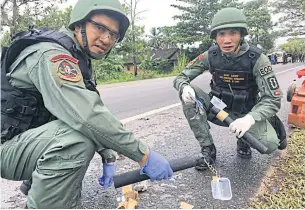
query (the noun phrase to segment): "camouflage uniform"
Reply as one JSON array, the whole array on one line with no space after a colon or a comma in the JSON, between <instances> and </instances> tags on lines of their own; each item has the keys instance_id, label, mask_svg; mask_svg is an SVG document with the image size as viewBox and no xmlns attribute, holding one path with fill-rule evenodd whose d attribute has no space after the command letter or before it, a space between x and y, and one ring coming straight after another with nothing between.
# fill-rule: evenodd
<instances>
[{"instance_id":1,"label":"camouflage uniform","mask_svg":"<svg viewBox=\"0 0 305 210\"><path fill-rule=\"evenodd\" d=\"M40 126L25 131L4 142L1 147L1 177L11 180L27 180L32 178L32 186L28 193L27 208L75 208L80 198L83 178L95 151L99 152L104 159L111 159L115 155L114 150L138 162L142 161L149 148L135 137L132 132L125 130L123 126L104 105L97 93L86 88L81 70L78 64L78 60L73 57L69 51L59 44L50 42L40 42L24 49L9 68L7 75L10 84L15 88L32 91L41 94L45 108L57 119ZM63 27L60 31L73 39L75 46L79 52L83 52L81 56L89 63L85 65L90 65L90 56L95 57L84 50L74 36L73 24L85 18L93 10L109 10L115 13L120 19L120 38L118 42L122 40L129 25L128 19L125 15L119 1L109 0L92 0L84 1L80 0L73 10L69 29Z\"/></svg>"},{"instance_id":2,"label":"camouflage uniform","mask_svg":"<svg viewBox=\"0 0 305 210\"><path fill-rule=\"evenodd\" d=\"M255 103L251 110L247 112L236 113L230 109L225 109L230 115L234 119L242 117L248 114L254 118L255 124L250 128L249 132L253 135L266 146L268 147L267 154L269 154L278 148L279 144L279 139L275 130L268 120L272 117L280 110L282 94L269 60L264 54L260 54L252 68L253 79L255 82L259 93L255 97ZM214 146L212 137L209 130L210 129L208 121L224 126L224 124L215 118L212 114L208 112L201 115L199 119L195 118L196 112L196 104L185 104L182 100L183 111L193 132L201 147L202 148L211 147L207 150L214 150L209 154L215 161L216 155L216 150ZM182 94L183 88L191 83L191 81L204 72L211 69L211 62L214 58L208 50L192 60L180 75L178 75L174 81L174 87ZM237 27L245 30L243 35L247 35L246 24L241 21L238 24L238 18L245 20L245 19L242 13L240 17L235 17L231 14L237 14L236 11L228 11L224 10L215 15L212 26L211 38L215 38L216 34L214 33L219 29ZM241 43L240 50L237 55L228 58L225 54L219 55L224 59L230 60L232 61L237 60L241 57L247 55L250 47L246 41L242 40ZM200 99L208 106L212 93L208 94L199 88L193 85L190 86L195 90L196 97ZM222 81L229 84L234 80L233 75L229 75L227 79ZM214 73L210 84L215 84ZM218 23L215 23L215 19L218 19ZM223 63L218 65L225 65L224 60ZM219 18L219 13L223 17ZM230 20L235 23L230 24ZM231 91L235 91L233 86ZM234 73L233 69L230 74Z\"/></svg>"}]
</instances>

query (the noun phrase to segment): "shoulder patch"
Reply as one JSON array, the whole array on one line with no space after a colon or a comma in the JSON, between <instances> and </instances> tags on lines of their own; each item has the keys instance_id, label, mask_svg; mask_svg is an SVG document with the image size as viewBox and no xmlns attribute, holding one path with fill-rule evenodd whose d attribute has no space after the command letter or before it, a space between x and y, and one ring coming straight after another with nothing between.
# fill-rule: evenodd
<instances>
[{"instance_id":1,"label":"shoulder patch","mask_svg":"<svg viewBox=\"0 0 305 210\"><path fill-rule=\"evenodd\" d=\"M60 54L58 55L57 55L51 58L50 59L51 62L56 62L60 60L67 60L72 62L76 64L78 63L78 60L75 58L69 55L65 54Z\"/></svg>"},{"instance_id":2,"label":"shoulder patch","mask_svg":"<svg viewBox=\"0 0 305 210\"><path fill-rule=\"evenodd\" d=\"M275 90L279 89L279 85L275 76L270 76L272 77L267 78L267 82L269 87L271 90Z\"/></svg>"},{"instance_id":3,"label":"shoulder patch","mask_svg":"<svg viewBox=\"0 0 305 210\"><path fill-rule=\"evenodd\" d=\"M281 91L280 90L276 90L275 92L274 90L274 95L276 95L276 96L281 94Z\"/></svg>"},{"instance_id":4,"label":"shoulder patch","mask_svg":"<svg viewBox=\"0 0 305 210\"><path fill-rule=\"evenodd\" d=\"M204 54L200 54L199 57L199 61L203 61L204 57Z\"/></svg>"},{"instance_id":5,"label":"shoulder patch","mask_svg":"<svg viewBox=\"0 0 305 210\"><path fill-rule=\"evenodd\" d=\"M68 60L64 60L60 62L57 69L57 74L61 79L74 82L77 82L81 80L81 78L79 74L72 64Z\"/></svg>"},{"instance_id":6,"label":"shoulder patch","mask_svg":"<svg viewBox=\"0 0 305 210\"><path fill-rule=\"evenodd\" d=\"M260 69L259 70L260 75L263 76L264 76L272 72L273 71L271 66L266 66Z\"/></svg>"},{"instance_id":7,"label":"shoulder patch","mask_svg":"<svg viewBox=\"0 0 305 210\"><path fill-rule=\"evenodd\" d=\"M76 65L78 62L79 61L75 58L69 55L65 54L60 54L50 58L50 61L56 64L56 73L58 77L62 79L67 81L78 82L81 80L81 77L79 73L76 69L75 63Z\"/></svg>"}]
</instances>

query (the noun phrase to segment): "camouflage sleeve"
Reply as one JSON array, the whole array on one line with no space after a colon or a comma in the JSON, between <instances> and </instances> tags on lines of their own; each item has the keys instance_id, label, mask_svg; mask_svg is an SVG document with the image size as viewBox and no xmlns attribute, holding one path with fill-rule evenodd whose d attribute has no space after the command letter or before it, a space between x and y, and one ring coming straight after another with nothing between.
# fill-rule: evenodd
<instances>
[{"instance_id":1,"label":"camouflage sleeve","mask_svg":"<svg viewBox=\"0 0 305 210\"><path fill-rule=\"evenodd\" d=\"M191 81L204 72L204 71L209 69L208 52L209 51L207 51L203 53L190 62L188 64L183 71L183 72L178 75L175 79L173 83L174 83L174 88L180 92L182 92L181 91L185 85L189 85Z\"/></svg>"},{"instance_id":2,"label":"camouflage sleeve","mask_svg":"<svg viewBox=\"0 0 305 210\"><path fill-rule=\"evenodd\" d=\"M253 73L260 92L260 98L259 102L255 105L249 114L257 121L261 121L269 118L278 112L280 108L281 104L282 93L280 89L279 84L277 80L274 72L273 72L271 64L267 56L262 53L260 57L257 61L253 69Z\"/></svg>"},{"instance_id":3,"label":"camouflage sleeve","mask_svg":"<svg viewBox=\"0 0 305 210\"><path fill-rule=\"evenodd\" d=\"M141 161L144 155L147 151L147 146L142 142L136 139L132 132L125 130L122 124L111 113L103 104L98 94L85 88L82 76L76 59L72 57L65 49L58 50L54 49L38 53L27 58L27 63L35 63L29 72L29 77L42 95L46 107L51 113L74 129L80 132L95 143L97 147L96 151L105 152L104 155L114 154L106 148L112 149L124 155L137 162Z\"/></svg>"}]
</instances>

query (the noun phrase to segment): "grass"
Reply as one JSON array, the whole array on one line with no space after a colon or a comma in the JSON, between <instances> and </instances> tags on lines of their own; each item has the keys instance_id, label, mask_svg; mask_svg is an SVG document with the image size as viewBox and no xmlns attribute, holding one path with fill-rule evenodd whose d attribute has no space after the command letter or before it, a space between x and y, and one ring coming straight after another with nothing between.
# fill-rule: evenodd
<instances>
[{"instance_id":1,"label":"grass","mask_svg":"<svg viewBox=\"0 0 305 210\"><path fill-rule=\"evenodd\" d=\"M141 72L136 76L130 73L122 73L120 72L117 77L114 78L114 77L107 78L106 80L100 80L96 82L99 84L107 84L125 82L132 81L149 79L158 78L168 77L175 76L176 76L180 73L175 72L167 73L168 74L162 73L158 73L154 71L150 71L146 70L143 74L143 72Z\"/></svg>"},{"instance_id":2,"label":"grass","mask_svg":"<svg viewBox=\"0 0 305 210\"><path fill-rule=\"evenodd\" d=\"M250 208L267 209L275 209L279 208L284 209L305 209L305 129L296 129L291 135L289 140L287 149L286 154L281 157L275 164L272 175L267 176L264 182L265 184L265 190L257 195L250 205Z\"/></svg>"},{"instance_id":3,"label":"grass","mask_svg":"<svg viewBox=\"0 0 305 210\"><path fill-rule=\"evenodd\" d=\"M123 72L110 72L107 74L103 75L99 75L95 78L102 78L97 81L98 84L106 84L124 82L139 80L168 77L175 76L179 75L184 69L187 63L187 59L185 55L186 54L179 54L177 60L177 62L171 72L167 73L162 73L162 71L154 70L144 70L139 72L137 76L132 75L134 74Z\"/></svg>"}]
</instances>

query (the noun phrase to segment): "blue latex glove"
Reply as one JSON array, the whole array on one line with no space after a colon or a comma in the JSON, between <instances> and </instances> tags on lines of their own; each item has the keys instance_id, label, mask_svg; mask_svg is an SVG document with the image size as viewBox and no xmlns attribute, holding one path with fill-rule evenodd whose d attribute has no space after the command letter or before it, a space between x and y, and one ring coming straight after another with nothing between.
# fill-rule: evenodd
<instances>
[{"instance_id":1,"label":"blue latex glove","mask_svg":"<svg viewBox=\"0 0 305 210\"><path fill-rule=\"evenodd\" d=\"M106 189L107 188L111 187L113 183L113 178L116 172L116 164L114 163L104 163L103 166L103 176L99 177L98 181L101 186Z\"/></svg>"},{"instance_id":2,"label":"blue latex glove","mask_svg":"<svg viewBox=\"0 0 305 210\"><path fill-rule=\"evenodd\" d=\"M160 154L153 151L149 151L148 159L147 160L144 166L141 167L140 174L145 174L150 177L151 182L152 181L166 179L170 178L173 174L173 171L169 164L169 162L162 156Z\"/></svg>"}]
</instances>

